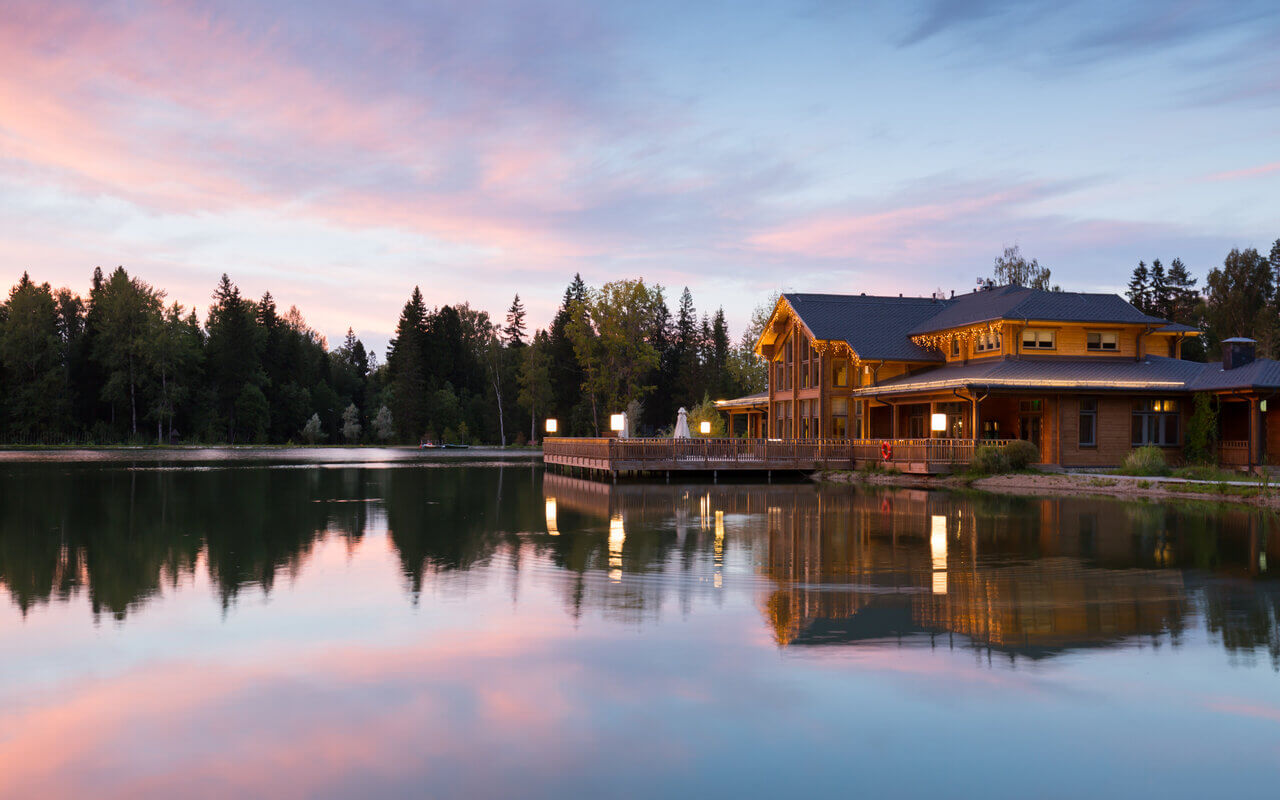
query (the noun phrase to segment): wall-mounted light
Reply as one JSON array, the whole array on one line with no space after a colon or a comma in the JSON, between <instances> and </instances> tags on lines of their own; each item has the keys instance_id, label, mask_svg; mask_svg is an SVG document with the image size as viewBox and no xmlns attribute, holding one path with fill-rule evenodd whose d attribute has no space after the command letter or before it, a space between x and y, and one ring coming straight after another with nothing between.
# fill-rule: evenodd
<instances>
[{"instance_id":1,"label":"wall-mounted light","mask_svg":"<svg viewBox=\"0 0 1280 800\"><path fill-rule=\"evenodd\" d=\"M549 434L556 434L558 431L558 421L554 418L548 418L545 422L545 431Z\"/></svg>"},{"instance_id":2,"label":"wall-mounted light","mask_svg":"<svg viewBox=\"0 0 1280 800\"><path fill-rule=\"evenodd\" d=\"M620 413L616 414L611 414L610 421L611 430L615 432L619 432L623 430L624 424L624 415Z\"/></svg>"},{"instance_id":3,"label":"wall-mounted light","mask_svg":"<svg viewBox=\"0 0 1280 800\"><path fill-rule=\"evenodd\" d=\"M710 421L705 421L705 420L700 423L700 431L702 435L709 435L711 432L711 425Z\"/></svg>"},{"instance_id":4,"label":"wall-mounted light","mask_svg":"<svg viewBox=\"0 0 1280 800\"><path fill-rule=\"evenodd\" d=\"M944 432L947 428L947 418L945 413L935 413L931 415L931 428L933 432Z\"/></svg>"}]
</instances>

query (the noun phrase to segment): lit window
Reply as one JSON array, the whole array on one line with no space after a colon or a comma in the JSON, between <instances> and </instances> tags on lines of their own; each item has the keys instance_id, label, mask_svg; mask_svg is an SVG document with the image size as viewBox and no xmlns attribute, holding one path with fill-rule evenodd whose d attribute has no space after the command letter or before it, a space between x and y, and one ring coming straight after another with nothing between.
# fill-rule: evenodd
<instances>
[{"instance_id":1,"label":"lit window","mask_svg":"<svg viewBox=\"0 0 1280 800\"><path fill-rule=\"evenodd\" d=\"M960 343L958 337L953 337L951 340L951 358L957 358L960 356Z\"/></svg>"},{"instance_id":2,"label":"lit window","mask_svg":"<svg viewBox=\"0 0 1280 800\"><path fill-rule=\"evenodd\" d=\"M849 386L849 369L847 359L841 358L833 359L832 380L832 386L839 388L844 388Z\"/></svg>"},{"instance_id":3,"label":"lit window","mask_svg":"<svg viewBox=\"0 0 1280 800\"><path fill-rule=\"evenodd\" d=\"M1163 400L1144 400L1135 402L1132 414L1131 441L1134 446L1150 445L1165 446L1177 446L1180 442L1180 426L1179 403L1175 398Z\"/></svg>"},{"instance_id":4,"label":"lit window","mask_svg":"<svg viewBox=\"0 0 1280 800\"><path fill-rule=\"evenodd\" d=\"M1022 340L1022 345L1024 349L1055 349L1055 332L1051 330L1035 329L1027 329L1023 331Z\"/></svg>"},{"instance_id":5,"label":"lit window","mask_svg":"<svg viewBox=\"0 0 1280 800\"><path fill-rule=\"evenodd\" d=\"M1093 351L1114 351L1118 350L1118 334L1113 332L1089 332L1087 335L1087 349Z\"/></svg>"}]
</instances>

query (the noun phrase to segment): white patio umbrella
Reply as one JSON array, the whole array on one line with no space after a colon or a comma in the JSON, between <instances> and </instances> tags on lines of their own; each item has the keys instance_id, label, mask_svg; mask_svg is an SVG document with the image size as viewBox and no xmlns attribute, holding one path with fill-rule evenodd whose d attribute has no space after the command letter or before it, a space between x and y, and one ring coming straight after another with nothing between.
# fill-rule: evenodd
<instances>
[{"instance_id":1,"label":"white patio umbrella","mask_svg":"<svg viewBox=\"0 0 1280 800\"><path fill-rule=\"evenodd\" d=\"M675 427L673 435L674 438L691 438L691 435L687 419L687 410L682 406L678 411L678 420Z\"/></svg>"},{"instance_id":2,"label":"white patio umbrella","mask_svg":"<svg viewBox=\"0 0 1280 800\"><path fill-rule=\"evenodd\" d=\"M620 438L629 438L629 420L626 412L621 412L622 426L617 435Z\"/></svg>"}]
</instances>

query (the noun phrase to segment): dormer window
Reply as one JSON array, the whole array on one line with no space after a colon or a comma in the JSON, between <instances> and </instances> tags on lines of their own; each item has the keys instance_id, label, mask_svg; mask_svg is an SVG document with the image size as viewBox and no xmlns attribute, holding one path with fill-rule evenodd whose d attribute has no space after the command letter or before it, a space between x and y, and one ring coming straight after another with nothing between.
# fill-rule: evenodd
<instances>
[{"instance_id":1,"label":"dormer window","mask_svg":"<svg viewBox=\"0 0 1280 800\"><path fill-rule=\"evenodd\" d=\"M1092 351L1118 351L1118 333L1112 332L1087 332L1087 350Z\"/></svg>"},{"instance_id":2,"label":"dormer window","mask_svg":"<svg viewBox=\"0 0 1280 800\"><path fill-rule=\"evenodd\" d=\"M1001 338L999 332L988 331L975 339L975 352L981 352L998 351L1001 347Z\"/></svg>"},{"instance_id":3,"label":"dormer window","mask_svg":"<svg viewBox=\"0 0 1280 800\"><path fill-rule=\"evenodd\" d=\"M959 358L960 354L960 343L958 337L953 337L951 340L950 349L952 358Z\"/></svg>"},{"instance_id":4,"label":"dormer window","mask_svg":"<svg viewBox=\"0 0 1280 800\"><path fill-rule=\"evenodd\" d=\"M1022 336L1022 346L1024 350L1050 350L1055 349L1055 331L1043 329L1024 329Z\"/></svg>"}]
</instances>

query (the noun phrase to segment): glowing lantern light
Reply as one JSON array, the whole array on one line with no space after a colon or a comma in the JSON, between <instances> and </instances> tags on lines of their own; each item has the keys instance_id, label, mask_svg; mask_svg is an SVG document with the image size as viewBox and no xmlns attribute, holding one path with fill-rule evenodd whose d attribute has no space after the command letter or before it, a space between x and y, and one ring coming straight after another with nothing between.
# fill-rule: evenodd
<instances>
[{"instance_id":1,"label":"glowing lantern light","mask_svg":"<svg viewBox=\"0 0 1280 800\"><path fill-rule=\"evenodd\" d=\"M616 414L611 414L610 421L611 430L615 432L619 432L623 430L624 424L624 415L620 413Z\"/></svg>"},{"instance_id":2,"label":"glowing lantern light","mask_svg":"<svg viewBox=\"0 0 1280 800\"><path fill-rule=\"evenodd\" d=\"M558 431L558 420L554 418L548 418L545 422L545 431L549 434L556 434Z\"/></svg>"},{"instance_id":3,"label":"glowing lantern light","mask_svg":"<svg viewBox=\"0 0 1280 800\"><path fill-rule=\"evenodd\" d=\"M945 413L935 413L931 415L931 429L935 432L944 432L947 428L947 418Z\"/></svg>"},{"instance_id":4,"label":"glowing lantern light","mask_svg":"<svg viewBox=\"0 0 1280 800\"><path fill-rule=\"evenodd\" d=\"M709 435L711 432L711 422L703 420L700 424L700 431L702 435Z\"/></svg>"}]
</instances>

